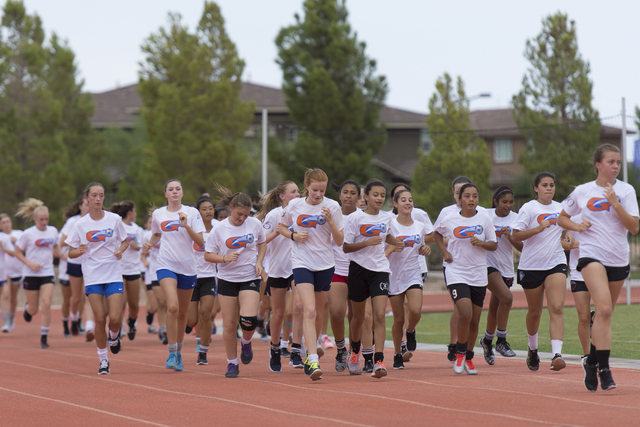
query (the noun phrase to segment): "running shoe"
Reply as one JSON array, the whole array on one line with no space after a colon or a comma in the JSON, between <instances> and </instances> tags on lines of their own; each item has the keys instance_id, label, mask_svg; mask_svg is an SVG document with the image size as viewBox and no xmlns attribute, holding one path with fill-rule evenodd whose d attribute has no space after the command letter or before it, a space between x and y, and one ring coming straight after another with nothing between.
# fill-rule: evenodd
<instances>
[{"instance_id":1,"label":"running shoe","mask_svg":"<svg viewBox=\"0 0 640 427\"><path fill-rule=\"evenodd\" d=\"M270 339L269 335L265 334L267 333L263 331L260 335L260 341L262 342L266 342L270 340Z\"/></svg>"},{"instance_id":2,"label":"running shoe","mask_svg":"<svg viewBox=\"0 0 640 427\"><path fill-rule=\"evenodd\" d=\"M509 343L505 340L498 339L496 343L495 350L499 353L504 357L515 357L516 353L512 350Z\"/></svg>"},{"instance_id":3,"label":"running shoe","mask_svg":"<svg viewBox=\"0 0 640 427\"><path fill-rule=\"evenodd\" d=\"M78 336L79 334L79 326L78 321L71 321L71 335L74 336Z\"/></svg>"},{"instance_id":4,"label":"running shoe","mask_svg":"<svg viewBox=\"0 0 640 427\"><path fill-rule=\"evenodd\" d=\"M165 368L170 369L175 369L177 362L177 357L176 353L170 353L165 365Z\"/></svg>"},{"instance_id":5,"label":"running shoe","mask_svg":"<svg viewBox=\"0 0 640 427\"><path fill-rule=\"evenodd\" d=\"M360 353L353 353L352 349L350 348L347 362L348 366L349 372L352 375L360 375L362 374L362 370L360 370Z\"/></svg>"},{"instance_id":6,"label":"running shoe","mask_svg":"<svg viewBox=\"0 0 640 427\"><path fill-rule=\"evenodd\" d=\"M394 354L393 369L405 369L403 361L402 354Z\"/></svg>"},{"instance_id":7,"label":"running shoe","mask_svg":"<svg viewBox=\"0 0 640 427\"><path fill-rule=\"evenodd\" d=\"M381 360L375 363L375 364L372 368L371 377L376 378L381 378L387 376L387 371L386 367Z\"/></svg>"},{"instance_id":8,"label":"running shoe","mask_svg":"<svg viewBox=\"0 0 640 427\"><path fill-rule=\"evenodd\" d=\"M566 367L566 363L563 359L561 355L562 354L556 353L558 354L555 354L551 361L550 370L557 371L558 371L565 368Z\"/></svg>"},{"instance_id":9,"label":"running shoe","mask_svg":"<svg viewBox=\"0 0 640 427\"><path fill-rule=\"evenodd\" d=\"M29 314L27 309L29 304L25 303L25 307L23 312L23 316L26 322L31 322L32 318L32 315Z\"/></svg>"},{"instance_id":10,"label":"running shoe","mask_svg":"<svg viewBox=\"0 0 640 427\"><path fill-rule=\"evenodd\" d=\"M298 368L303 368L304 364L299 353L297 352L291 352L289 363L289 365L295 368L300 369Z\"/></svg>"},{"instance_id":11,"label":"running shoe","mask_svg":"<svg viewBox=\"0 0 640 427\"><path fill-rule=\"evenodd\" d=\"M50 348L50 347L47 341L47 335L42 335L41 337L40 348L42 349L46 349Z\"/></svg>"},{"instance_id":12,"label":"running shoe","mask_svg":"<svg viewBox=\"0 0 640 427\"><path fill-rule=\"evenodd\" d=\"M178 352L176 356L176 364L174 368L175 371L183 371L184 368L182 359L181 352Z\"/></svg>"},{"instance_id":13,"label":"running shoe","mask_svg":"<svg viewBox=\"0 0 640 427\"><path fill-rule=\"evenodd\" d=\"M414 328L414 332L410 332L406 331L407 345L407 349L412 352L416 350L417 345L416 336L416 332Z\"/></svg>"},{"instance_id":14,"label":"running shoe","mask_svg":"<svg viewBox=\"0 0 640 427\"><path fill-rule=\"evenodd\" d=\"M290 358L291 354L291 352L286 348L281 346L280 351L281 358Z\"/></svg>"},{"instance_id":15,"label":"running shoe","mask_svg":"<svg viewBox=\"0 0 640 427\"><path fill-rule=\"evenodd\" d=\"M346 370L347 368L347 362L348 352L346 348L340 348L342 349L337 349L337 352L335 360L335 368L337 372L342 372Z\"/></svg>"},{"instance_id":16,"label":"running shoe","mask_svg":"<svg viewBox=\"0 0 640 427\"><path fill-rule=\"evenodd\" d=\"M127 322L129 328L127 334L129 340L134 340L137 331L135 327L136 321L137 320L129 318L128 317Z\"/></svg>"},{"instance_id":17,"label":"running shoe","mask_svg":"<svg viewBox=\"0 0 640 427\"><path fill-rule=\"evenodd\" d=\"M185 334L187 334L187 335L191 333L193 329L194 328L188 325L186 325L185 328Z\"/></svg>"},{"instance_id":18,"label":"running shoe","mask_svg":"<svg viewBox=\"0 0 640 427\"><path fill-rule=\"evenodd\" d=\"M258 323L256 327L256 332L261 335L265 334L265 328L264 319L260 320L258 320Z\"/></svg>"},{"instance_id":19,"label":"running shoe","mask_svg":"<svg viewBox=\"0 0 640 427\"><path fill-rule=\"evenodd\" d=\"M228 364L227 370L225 374L226 379L227 378L234 378L238 377L239 373L239 366L235 364Z\"/></svg>"},{"instance_id":20,"label":"running shoe","mask_svg":"<svg viewBox=\"0 0 640 427\"><path fill-rule=\"evenodd\" d=\"M120 351L121 347L121 341L119 337L118 336L115 340L109 339L108 338L108 343L113 354L117 354Z\"/></svg>"},{"instance_id":21,"label":"running shoe","mask_svg":"<svg viewBox=\"0 0 640 427\"><path fill-rule=\"evenodd\" d=\"M95 335L93 330L87 330L85 334L85 341L87 342L91 342L95 339Z\"/></svg>"},{"instance_id":22,"label":"running shoe","mask_svg":"<svg viewBox=\"0 0 640 427\"><path fill-rule=\"evenodd\" d=\"M309 359L309 358L308 354L304 362L303 369L304 374L308 376L311 375L311 363Z\"/></svg>"},{"instance_id":23,"label":"running shoe","mask_svg":"<svg viewBox=\"0 0 640 427\"><path fill-rule=\"evenodd\" d=\"M456 344L448 344L447 349L447 358L448 362L453 364L455 362L457 353L456 348Z\"/></svg>"},{"instance_id":24,"label":"running shoe","mask_svg":"<svg viewBox=\"0 0 640 427\"><path fill-rule=\"evenodd\" d=\"M473 365L473 360L469 359L465 359L464 365L464 369L468 375L476 375L479 373L478 372L475 368L474 363Z\"/></svg>"},{"instance_id":25,"label":"running shoe","mask_svg":"<svg viewBox=\"0 0 640 427\"><path fill-rule=\"evenodd\" d=\"M281 359L280 350L278 349L279 350L270 349L270 353L269 368L272 372L277 373L281 372L282 367L281 363Z\"/></svg>"},{"instance_id":26,"label":"running shoe","mask_svg":"<svg viewBox=\"0 0 640 427\"><path fill-rule=\"evenodd\" d=\"M197 345L195 351L195 353L200 353L200 348L201 344L200 341L197 341Z\"/></svg>"},{"instance_id":27,"label":"running shoe","mask_svg":"<svg viewBox=\"0 0 640 427\"><path fill-rule=\"evenodd\" d=\"M325 354L323 347L321 345L317 345L317 353L319 358L324 356L324 352Z\"/></svg>"},{"instance_id":28,"label":"running shoe","mask_svg":"<svg viewBox=\"0 0 640 427\"><path fill-rule=\"evenodd\" d=\"M68 338L72 336L69 329L68 321L63 321L63 327L64 335L67 339ZM8 327L7 325L7 330L5 331L3 326L3 332L8 332Z\"/></svg>"},{"instance_id":29,"label":"running shoe","mask_svg":"<svg viewBox=\"0 0 640 427\"><path fill-rule=\"evenodd\" d=\"M540 361L537 350L532 350L528 348L528 353L527 357L526 362L528 368L533 371L537 371L539 369Z\"/></svg>"},{"instance_id":30,"label":"running shoe","mask_svg":"<svg viewBox=\"0 0 640 427\"><path fill-rule=\"evenodd\" d=\"M453 368L454 373L459 374L460 374L465 370L465 366L466 354L464 353L456 353L456 357L454 361Z\"/></svg>"},{"instance_id":31,"label":"running shoe","mask_svg":"<svg viewBox=\"0 0 640 427\"><path fill-rule=\"evenodd\" d=\"M4 324L2 327L2 332L4 333L8 333L9 331L9 324ZM65 332L65 336L67 336L66 330Z\"/></svg>"},{"instance_id":32,"label":"running shoe","mask_svg":"<svg viewBox=\"0 0 640 427\"><path fill-rule=\"evenodd\" d=\"M611 372L609 368L602 368L604 369L600 369L598 373L600 378L600 382L602 390L605 391L616 388L617 387L614 381L613 380Z\"/></svg>"},{"instance_id":33,"label":"running shoe","mask_svg":"<svg viewBox=\"0 0 640 427\"><path fill-rule=\"evenodd\" d=\"M373 372L374 368L374 364L373 359L366 359L365 357L364 365L362 369L362 372L365 373L369 373Z\"/></svg>"},{"instance_id":34,"label":"running shoe","mask_svg":"<svg viewBox=\"0 0 640 427\"><path fill-rule=\"evenodd\" d=\"M308 375L310 376L311 380L316 381L321 379L322 372L317 362L311 362L308 369L309 370L309 374Z\"/></svg>"},{"instance_id":35,"label":"running shoe","mask_svg":"<svg viewBox=\"0 0 640 427\"><path fill-rule=\"evenodd\" d=\"M253 357L253 353L252 349L251 342L250 342L246 344L241 344L241 355L240 357L243 364L248 364L252 361Z\"/></svg>"},{"instance_id":36,"label":"running shoe","mask_svg":"<svg viewBox=\"0 0 640 427\"><path fill-rule=\"evenodd\" d=\"M15 328L15 318L13 314L12 316L9 327L9 331L11 334Z\"/></svg>"},{"instance_id":37,"label":"running shoe","mask_svg":"<svg viewBox=\"0 0 640 427\"><path fill-rule=\"evenodd\" d=\"M168 343L168 339L166 329L159 329L158 334L160 343L164 344L162 345L167 345Z\"/></svg>"},{"instance_id":38,"label":"running shoe","mask_svg":"<svg viewBox=\"0 0 640 427\"><path fill-rule=\"evenodd\" d=\"M403 362L409 362L413 355L413 353L412 352L408 350L406 345L402 345L404 346L401 346L401 353L403 358Z\"/></svg>"},{"instance_id":39,"label":"running shoe","mask_svg":"<svg viewBox=\"0 0 640 427\"><path fill-rule=\"evenodd\" d=\"M100 361L100 366L99 368L98 375L106 375L110 374L110 371L109 362L107 359Z\"/></svg>"},{"instance_id":40,"label":"running shoe","mask_svg":"<svg viewBox=\"0 0 640 427\"><path fill-rule=\"evenodd\" d=\"M331 340L327 335L324 335L321 342L321 345L325 350L334 348L334 345Z\"/></svg>"},{"instance_id":41,"label":"running shoe","mask_svg":"<svg viewBox=\"0 0 640 427\"><path fill-rule=\"evenodd\" d=\"M484 358L486 362L490 365L494 365L495 363L495 357L494 355L492 342L487 342L487 340L483 337L479 338L479 342L484 352Z\"/></svg>"},{"instance_id":42,"label":"running shoe","mask_svg":"<svg viewBox=\"0 0 640 427\"><path fill-rule=\"evenodd\" d=\"M199 352L197 360L197 365L208 365L207 357L207 353L201 352Z\"/></svg>"},{"instance_id":43,"label":"running shoe","mask_svg":"<svg viewBox=\"0 0 640 427\"><path fill-rule=\"evenodd\" d=\"M593 366L589 364L587 356L582 358L582 367L585 375L584 378L584 384L587 390L593 392L597 391L598 385L598 369L597 365L593 365Z\"/></svg>"},{"instance_id":44,"label":"running shoe","mask_svg":"<svg viewBox=\"0 0 640 427\"><path fill-rule=\"evenodd\" d=\"M152 325L151 324L148 328L148 332L149 334L153 334L157 333L157 332L156 328Z\"/></svg>"},{"instance_id":45,"label":"running shoe","mask_svg":"<svg viewBox=\"0 0 640 427\"><path fill-rule=\"evenodd\" d=\"M214 322L211 332L212 335L216 335L217 333L217 327Z\"/></svg>"}]
</instances>

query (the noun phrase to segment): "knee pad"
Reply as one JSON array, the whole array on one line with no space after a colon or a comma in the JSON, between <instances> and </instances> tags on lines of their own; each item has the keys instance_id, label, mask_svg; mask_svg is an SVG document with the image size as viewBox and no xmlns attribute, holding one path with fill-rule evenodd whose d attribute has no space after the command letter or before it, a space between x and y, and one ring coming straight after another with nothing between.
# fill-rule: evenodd
<instances>
[{"instance_id":1,"label":"knee pad","mask_svg":"<svg viewBox=\"0 0 640 427\"><path fill-rule=\"evenodd\" d=\"M257 316L240 316L240 325L243 330L247 331L251 331L255 330L258 324L258 320Z\"/></svg>"}]
</instances>

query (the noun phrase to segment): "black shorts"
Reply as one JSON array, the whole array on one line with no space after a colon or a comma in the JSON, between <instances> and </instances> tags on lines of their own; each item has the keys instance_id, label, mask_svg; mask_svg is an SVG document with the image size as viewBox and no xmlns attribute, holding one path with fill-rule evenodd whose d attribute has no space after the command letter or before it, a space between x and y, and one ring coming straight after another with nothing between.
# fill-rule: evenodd
<instances>
[{"instance_id":1,"label":"black shorts","mask_svg":"<svg viewBox=\"0 0 640 427\"><path fill-rule=\"evenodd\" d=\"M154 287L150 284L146 285L146 290L148 291L152 291L152 287Z\"/></svg>"},{"instance_id":2,"label":"black shorts","mask_svg":"<svg viewBox=\"0 0 640 427\"><path fill-rule=\"evenodd\" d=\"M69 280L60 279L59 281L61 286L67 287L71 285L70 284Z\"/></svg>"},{"instance_id":3,"label":"black shorts","mask_svg":"<svg viewBox=\"0 0 640 427\"><path fill-rule=\"evenodd\" d=\"M589 292L584 281L580 281L570 280L571 288L572 293L581 292Z\"/></svg>"},{"instance_id":4,"label":"black shorts","mask_svg":"<svg viewBox=\"0 0 640 427\"><path fill-rule=\"evenodd\" d=\"M518 269L518 273L519 283L523 289L535 289L541 286L547 277L552 274L561 273L566 277L567 273L567 264L560 264L548 270L522 270Z\"/></svg>"},{"instance_id":5,"label":"black shorts","mask_svg":"<svg viewBox=\"0 0 640 427\"><path fill-rule=\"evenodd\" d=\"M486 286L470 286L466 284L462 283L455 283L457 284L447 285L447 288L454 302L454 303L463 298L467 298L471 299L472 304L483 308L483 305L487 290Z\"/></svg>"},{"instance_id":6,"label":"black shorts","mask_svg":"<svg viewBox=\"0 0 640 427\"><path fill-rule=\"evenodd\" d=\"M504 282L508 288L511 288L513 284L514 278L507 278L503 276L501 276ZM487 274L488 276L495 272L500 273L496 268L492 267L488 267L487 270Z\"/></svg>"},{"instance_id":7,"label":"black shorts","mask_svg":"<svg viewBox=\"0 0 640 427\"><path fill-rule=\"evenodd\" d=\"M28 277L24 277L23 285L23 289L30 291L39 291L42 285L49 284L53 284L55 279L51 276L39 277L26 276Z\"/></svg>"},{"instance_id":8,"label":"black shorts","mask_svg":"<svg viewBox=\"0 0 640 427\"><path fill-rule=\"evenodd\" d=\"M66 274L72 277L77 277L81 278L83 277L82 266L81 264L75 264L68 261Z\"/></svg>"},{"instance_id":9,"label":"black shorts","mask_svg":"<svg viewBox=\"0 0 640 427\"><path fill-rule=\"evenodd\" d=\"M602 265L606 268L607 277L609 282L625 280L629 276L630 270L630 265L622 267L610 267ZM601 262L595 259L591 258L584 258L580 257L576 269L577 271L581 271L584 267L590 263L595 262L602 264Z\"/></svg>"},{"instance_id":10,"label":"black shorts","mask_svg":"<svg viewBox=\"0 0 640 427\"><path fill-rule=\"evenodd\" d=\"M348 299L355 302L363 302L369 297L373 298L379 296L388 296L389 280L389 273L383 272L377 272L369 270L352 261L349 263L349 272L347 281L348 289Z\"/></svg>"},{"instance_id":11,"label":"black shorts","mask_svg":"<svg viewBox=\"0 0 640 427\"><path fill-rule=\"evenodd\" d=\"M252 281L240 282L229 282L219 278L218 281L218 294L224 296L237 297L240 291L244 291L249 290L254 291L260 293L260 285L261 279L256 279Z\"/></svg>"},{"instance_id":12,"label":"black shorts","mask_svg":"<svg viewBox=\"0 0 640 427\"><path fill-rule=\"evenodd\" d=\"M153 288L153 287L157 287L161 285L160 284L158 280L153 280L155 281L152 281L150 286Z\"/></svg>"},{"instance_id":13,"label":"black shorts","mask_svg":"<svg viewBox=\"0 0 640 427\"><path fill-rule=\"evenodd\" d=\"M208 277L206 278L197 278L195 287L193 291L191 301L196 302L200 301L201 298L208 295L215 296L217 295L216 288L216 277Z\"/></svg>"},{"instance_id":14,"label":"black shorts","mask_svg":"<svg viewBox=\"0 0 640 427\"><path fill-rule=\"evenodd\" d=\"M20 276L16 277L10 277L10 280L15 283L17 283L21 281L22 279L22 277Z\"/></svg>"},{"instance_id":15,"label":"black shorts","mask_svg":"<svg viewBox=\"0 0 640 427\"><path fill-rule=\"evenodd\" d=\"M421 284L416 284L409 286L405 291L405 292L412 289L416 289L423 290L423 285Z\"/></svg>"},{"instance_id":16,"label":"black shorts","mask_svg":"<svg viewBox=\"0 0 640 427\"><path fill-rule=\"evenodd\" d=\"M123 275L123 279L127 281L133 281L137 280L141 278L141 275L139 274L135 274L133 275Z\"/></svg>"},{"instance_id":17,"label":"black shorts","mask_svg":"<svg viewBox=\"0 0 640 427\"><path fill-rule=\"evenodd\" d=\"M293 280L293 274L287 278L282 278L268 277L265 291L265 295L271 296L270 290L272 287L278 289L287 289L287 291L291 290L291 284Z\"/></svg>"}]
</instances>

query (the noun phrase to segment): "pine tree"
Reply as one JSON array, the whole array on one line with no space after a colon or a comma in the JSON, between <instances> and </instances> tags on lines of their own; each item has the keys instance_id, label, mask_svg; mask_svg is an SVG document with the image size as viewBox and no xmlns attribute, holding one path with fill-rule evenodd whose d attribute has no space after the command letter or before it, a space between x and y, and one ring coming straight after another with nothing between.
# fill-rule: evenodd
<instances>
[{"instance_id":1,"label":"pine tree","mask_svg":"<svg viewBox=\"0 0 640 427\"><path fill-rule=\"evenodd\" d=\"M599 113L592 107L592 83L589 78L590 66L579 53L574 20L569 20L566 14L559 12L542 20L543 29L536 38L527 41L524 55L529 61L531 66L523 78L521 91L512 98L514 118L522 133L529 138L529 147L521 155L520 160L529 174L546 171L556 174L556 199L561 200L569 194L575 186L595 178L589 160L598 144L600 133Z\"/></svg>"}]
</instances>

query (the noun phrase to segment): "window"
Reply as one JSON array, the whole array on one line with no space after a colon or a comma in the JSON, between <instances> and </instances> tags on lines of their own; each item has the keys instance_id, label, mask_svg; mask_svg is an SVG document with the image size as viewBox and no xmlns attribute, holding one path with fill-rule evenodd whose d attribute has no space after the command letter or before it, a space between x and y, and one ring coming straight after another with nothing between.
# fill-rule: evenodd
<instances>
[{"instance_id":1,"label":"window","mask_svg":"<svg viewBox=\"0 0 640 427\"><path fill-rule=\"evenodd\" d=\"M513 162L513 145L511 139L498 139L494 141L494 155L493 155L495 163L509 163Z\"/></svg>"},{"instance_id":2,"label":"window","mask_svg":"<svg viewBox=\"0 0 640 427\"><path fill-rule=\"evenodd\" d=\"M422 150L423 155L428 155L433 146L432 140L431 140L429 132L427 129L422 129L420 132L420 146Z\"/></svg>"}]
</instances>

